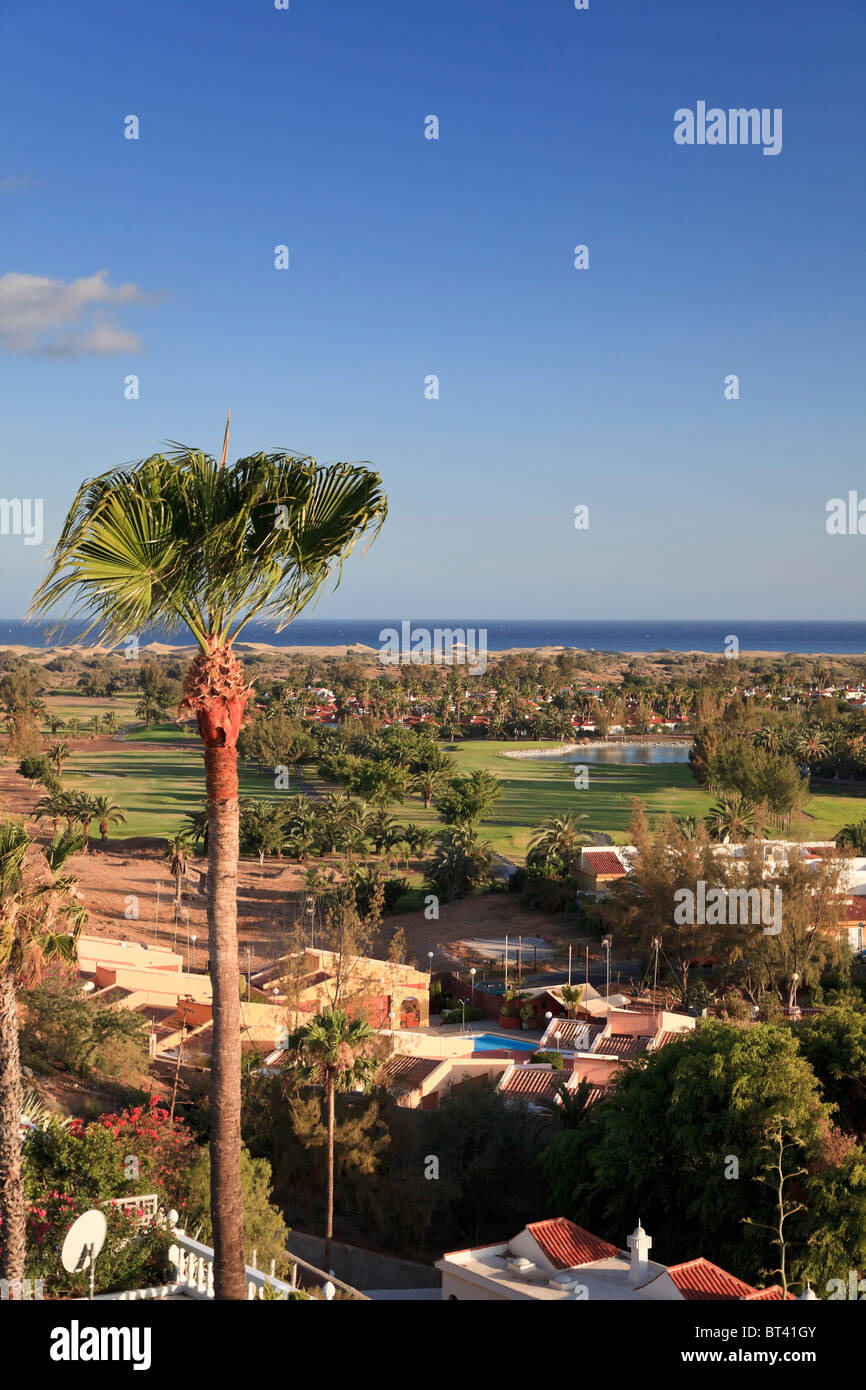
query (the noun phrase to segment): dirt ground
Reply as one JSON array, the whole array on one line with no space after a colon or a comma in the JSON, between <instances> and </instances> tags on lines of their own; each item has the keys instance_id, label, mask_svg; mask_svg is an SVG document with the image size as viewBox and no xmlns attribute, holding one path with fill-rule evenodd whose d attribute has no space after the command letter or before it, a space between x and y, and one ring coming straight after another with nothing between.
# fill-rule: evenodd
<instances>
[{"instance_id":1,"label":"dirt ground","mask_svg":"<svg viewBox=\"0 0 866 1390\"><path fill-rule=\"evenodd\" d=\"M207 958L206 898L198 889L207 865L201 856L192 859L177 914L174 902L174 884L159 840L148 838L115 838L104 844L92 838L89 852L72 857L68 870L78 878L81 896L90 914L88 932L180 950L195 968L203 969ZM495 893L440 905L438 921L428 921L421 910L385 918L377 947L384 957L395 929L404 928L408 957L425 970L429 965L428 951L433 951L433 969L459 968L481 961L464 943L466 937L541 936L554 945L562 938L561 920L523 909L517 899L506 893ZM247 969L247 951L252 969L269 964L286 949L286 934L298 915L308 867L329 867L332 861L315 859L302 864L267 861L264 865L242 860L239 866L239 940L241 969ZM32 789L11 765L0 769L0 812L29 817L44 792L40 787ZM107 736L86 741L90 751L109 749L113 741Z\"/></svg>"}]
</instances>

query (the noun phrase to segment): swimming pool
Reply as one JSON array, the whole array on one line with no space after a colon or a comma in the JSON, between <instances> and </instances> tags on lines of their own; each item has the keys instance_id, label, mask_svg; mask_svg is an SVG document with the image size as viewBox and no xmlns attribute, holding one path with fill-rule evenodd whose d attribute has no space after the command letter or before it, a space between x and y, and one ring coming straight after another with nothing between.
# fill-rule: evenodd
<instances>
[{"instance_id":1,"label":"swimming pool","mask_svg":"<svg viewBox=\"0 0 866 1390\"><path fill-rule=\"evenodd\" d=\"M537 1051L539 1046L538 1042L527 1042L516 1037L512 1038L507 1036L490 1034L473 1035L473 1051L478 1052L484 1052L505 1050L533 1052Z\"/></svg>"}]
</instances>

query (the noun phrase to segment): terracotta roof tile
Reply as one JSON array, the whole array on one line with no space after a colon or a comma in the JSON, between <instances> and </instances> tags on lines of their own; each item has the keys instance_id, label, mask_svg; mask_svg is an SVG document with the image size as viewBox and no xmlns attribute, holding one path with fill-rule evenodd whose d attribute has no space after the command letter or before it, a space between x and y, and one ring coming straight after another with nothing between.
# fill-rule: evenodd
<instances>
[{"instance_id":1,"label":"terracotta roof tile","mask_svg":"<svg viewBox=\"0 0 866 1390\"><path fill-rule=\"evenodd\" d=\"M589 870L597 876L626 876L626 871L617 855L611 851L599 851L585 850L584 855L584 860Z\"/></svg>"},{"instance_id":2,"label":"terracotta roof tile","mask_svg":"<svg viewBox=\"0 0 866 1390\"><path fill-rule=\"evenodd\" d=\"M636 1036L621 1034L613 1034L606 1038L601 1038L593 1050L596 1055L613 1056L623 1060L630 1060L636 1057L647 1048L649 1040L646 1036Z\"/></svg>"},{"instance_id":3,"label":"terracotta roof tile","mask_svg":"<svg viewBox=\"0 0 866 1390\"><path fill-rule=\"evenodd\" d=\"M408 1054L393 1054L385 1062L379 1072L379 1080L385 1087L397 1089L403 1092L418 1089L427 1077L441 1065L441 1059L429 1059Z\"/></svg>"},{"instance_id":4,"label":"terracotta roof tile","mask_svg":"<svg viewBox=\"0 0 866 1390\"><path fill-rule=\"evenodd\" d=\"M527 1229L550 1262L558 1269L567 1269L601 1260L619 1256L623 1253L616 1247L585 1230L566 1218L556 1218L528 1224Z\"/></svg>"},{"instance_id":5,"label":"terracotta roof tile","mask_svg":"<svg viewBox=\"0 0 866 1390\"><path fill-rule=\"evenodd\" d=\"M737 1300L757 1293L754 1288L706 1259L700 1257L691 1261L668 1267L668 1274L686 1300Z\"/></svg>"},{"instance_id":6,"label":"terracotta roof tile","mask_svg":"<svg viewBox=\"0 0 866 1390\"><path fill-rule=\"evenodd\" d=\"M560 1070L548 1070L545 1066L536 1064L517 1064L511 1074L504 1079L500 1089L504 1094L538 1097L554 1097L558 1083L567 1080L567 1074Z\"/></svg>"}]
</instances>

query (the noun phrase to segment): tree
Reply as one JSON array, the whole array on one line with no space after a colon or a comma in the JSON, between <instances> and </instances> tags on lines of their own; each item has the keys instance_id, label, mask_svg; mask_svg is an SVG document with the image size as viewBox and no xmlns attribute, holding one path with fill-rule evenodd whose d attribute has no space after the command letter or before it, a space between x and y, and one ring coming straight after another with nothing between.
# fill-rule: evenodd
<instances>
[{"instance_id":1,"label":"tree","mask_svg":"<svg viewBox=\"0 0 866 1390\"><path fill-rule=\"evenodd\" d=\"M240 1173L240 1036L237 931L237 867L239 844L237 742L250 692L233 645L250 619L276 617L282 626L292 621L335 574L363 531L378 533L388 510L378 474L358 464L318 466L312 458L285 453L258 453L225 467L228 425L221 463L202 451L179 448L87 481L79 489L54 550L49 574L38 590L31 612L44 615L71 598L74 612L88 615L84 636L96 631L101 639L116 645L127 634L157 623L173 632L188 627L200 649L185 677L180 708L194 714L203 744L208 808L208 920L214 1018L214 1042L211 1093L211 1178L216 1298L244 1299L242 1191Z\"/></svg>"},{"instance_id":2,"label":"tree","mask_svg":"<svg viewBox=\"0 0 866 1390\"><path fill-rule=\"evenodd\" d=\"M278 853L282 846L284 835L279 808L274 802L254 802L242 808L240 820L240 846L243 851L257 853L261 866L267 854Z\"/></svg>"},{"instance_id":3,"label":"tree","mask_svg":"<svg viewBox=\"0 0 866 1390\"><path fill-rule=\"evenodd\" d=\"M571 986L567 984L562 986L560 992L562 1000L566 1006L569 1017L574 1018L582 1000L583 994L583 985Z\"/></svg>"},{"instance_id":4,"label":"tree","mask_svg":"<svg viewBox=\"0 0 866 1390\"><path fill-rule=\"evenodd\" d=\"M581 846L589 843L589 837L578 830L578 823L587 819L586 814L570 812L561 816L548 816L530 837L527 856L527 864L531 863L554 867L562 873L573 874L579 860Z\"/></svg>"},{"instance_id":5,"label":"tree","mask_svg":"<svg viewBox=\"0 0 866 1390\"><path fill-rule=\"evenodd\" d=\"M431 883L449 900L463 895L484 881L489 871L492 853L489 842L479 842L473 825L446 826L439 837L428 870Z\"/></svg>"},{"instance_id":6,"label":"tree","mask_svg":"<svg viewBox=\"0 0 866 1390\"><path fill-rule=\"evenodd\" d=\"M413 775L411 789L422 797L425 809L429 809L432 801L444 788L446 779L441 769L427 768Z\"/></svg>"},{"instance_id":7,"label":"tree","mask_svg":"<svg viewBox=\"0 0 866 1390\"><path fill-rule=\"evenodd\" d=\"M332 1009L318 1015L290 1037L290 1050L294 1050L307 1075L324 1086L324 1095L327 1114L328 1147L327 1210L323 1263L326 1270L330 1268L330 1246L333 1235L334 1177L334 1101L335 1089L347 1090L359 1084L366 1086L372 1081L378 1063L369 1055L369 1045L376 1034L363 1019L351 1019L344 1009Z\"/></svg>"},{"instance_id":8,"label":"tree","mask_svg":"<svg viewBox=\"0 0 866 1390\"><path fill-rule=\"evenodd\" d=\"M562 1129L574 1130L587 1119L591 1093L595 1088L592 1083L584 1079L575 1088L569 1088L565 1081L558 1081L554 1087L555 1097L539 1098L537 1102L539 1108L558 1121Z\"/></svg>"},{"instance_id":9,"label":"tree","mask_svg":"<svg viewBox=\"0 0 866 1390\"><path fill-rule=\"evenodd\" d=\"M22 822L8 820L0 825L0 1221L3 1233L0 1278L22 1279L25 1271L25 1209L21 1167L20 1109L22 1094L16 984L35 984L50 958L74 959L77 937L87 916L77 899L75 880L59 873L71 855L82 848L82 837L63 833L53 839L44 855L32 843Z\"/></svg>"},{"instance_id":10,"label":"tree","mask_svg":"<svg viewBox=\"0 0 866 1390\"><path fill-rule=\"evenodd\" d=\"M849 849L859 856L866 855L866 819L859 820L861 821L845 824L837 834L835 844L841 849Z\"/></svg>"},{"instance_id":11,"label":"tree","mask_svg":"<svg viewBox=\"0 0 866 1390\"><path fill-rule=\"evenodd\" d=\"M73 803L76 809L76 819L81 823L85 839L85 852L87 849L90 824L97 814L96 798L91 794L84 792L77 792L72 794L74 799Z\"/></svg>"},{"instance_id":12,"label":"tree","mask_svg":"<svg viewBox=\"0 0 866 1390\"><path fill-rule=\"evenodd\" d=\"M63 763L68 759L71 753L71 749L67 743L61 741L51 746L48 750L48 758L51 764L58 776L62 774Z\"/></svg>"},{"instance_id":13,"label":"tree","mask_svg":"<svg viewBox=\"0 0 866 1390\"><path fill-rule=\"evenodd\" d=\"M93 797L94 817L98 819L100 836L103 843L107 842L109 826L111 824L122 824L126 822L126 816L109 795L105 794L100 794Z\"/></svg>"},{"instance_id":14,"label":"tree","mask_svg":"<svg viewBox=\"0 0 866 1390\"><path fill-rule=\"evenodd\" d=\"M474 825L489 816L501 794L501 787L497 778L488 772L479 769L468 776L454 778L449 781L446 790L438 800L438 809L441 820L450 825Z\"/></svg>"},{"instance_id":15,"label":"tree","mask_svg":"<svg viewBox=\"0 0 866 1390\"><path fill-rule=\"evenodd\" d=\"M827 1106L822 1101L814 1074L787 1025L758 1024L745 1029L709 1020L619 1073L615 1090L592 1107L587 1123L559 1133L541 1157L552 1209L605 1232L627 1231L637 1209L655 1241L654 1254L662 1263L680 1259L684 1251L696 1251L747 1279L767 1280L780 1261L763 1226L777 1226L777 1206L771 1190L751 1180L766 1175L767 1135L781 1121L787 1142L798 1142L807 1174L799 1178L795 1197L809 1209L791 1217L790 1276L795 1283L822 1283L840 1269L861 1267L866 1249L863 1229L864 1181L861 1150L856 1159L862 1171L848 1192L840 1187L852 1168L833 1153ZM822 1246L814 1245L810 1232L830 1220Z\"/></svg>"},{"instance_id":16,"label":"tree","mask_svg":"<svg viewBox=\"0 0 866 1390\"><path fill-rule=\"evenodd\" d=\"M163 859L169 864L170 870L175 882L175 906L179 906L182 896L182 883L185 878L192 849L192 838L188 830L184 829L166 838L166 847L163 853Z\"/></svg>"},{"instance_id":17,"label":"tree","mask_svg":"<svg viewBox=\"0 0 866 1390\"><path fill-rule=\"evenodd\" d=\"M754 833L755 806L747 797L736 795L715 804L705 818L705 823L713 839L726 842L740 843Z\"/></svg>"}]
</instances>

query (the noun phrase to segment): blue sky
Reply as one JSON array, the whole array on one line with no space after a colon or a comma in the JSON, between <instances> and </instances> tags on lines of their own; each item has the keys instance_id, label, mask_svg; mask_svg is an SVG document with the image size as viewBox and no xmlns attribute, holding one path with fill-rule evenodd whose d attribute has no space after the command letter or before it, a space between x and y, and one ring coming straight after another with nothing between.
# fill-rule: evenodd
<instances>
[{"instance_id":1,"label":"blue sky","mask_svg":"<svg viewBox=\"0 0 866 1390\"><path fill-rule=\"evenodd\" d=\"M591 0L588 12L560 0L293 0L287 13L266 0L70 4L1 2L0 43L7 58L0 102L0 497L44 496L47 548L80 479L178 440L218 450L227 406L232 406L232 455L279 446L376 463L392 502L382 537L316 610L321 617L435 614L462 617L863 617L866 536L827 536L826 501L865 486L863 257L866 10L860 0L663 0ZM678 147L673 139L675 109L708 105L783 108L783 152L769 158L757 147ZM44 549L0 535L0 615L18 617L42 571ZM30 314L30 279L53 281ZM589 270L572 268L576 243L590 246ZM274 246L290 246L290 270L274 270ZM589 530L574 530L574 505L590 506ZM723 398L726 374L740 376L740 400ZM126 115L140 117L140 140L122 138ZM127 374L140 376L140 400L123 399ZM426 115L439 116L440 140L424 139ZM439 375L440 399L425 400L424 378Z\"/></svg>"}]
</instances>

